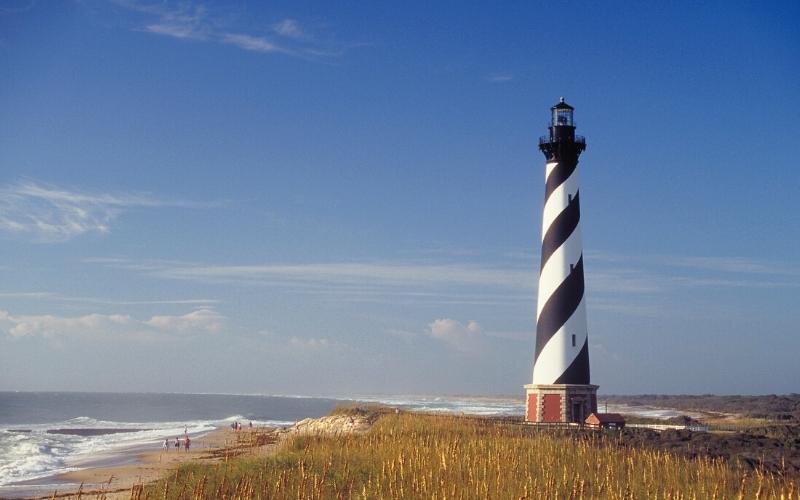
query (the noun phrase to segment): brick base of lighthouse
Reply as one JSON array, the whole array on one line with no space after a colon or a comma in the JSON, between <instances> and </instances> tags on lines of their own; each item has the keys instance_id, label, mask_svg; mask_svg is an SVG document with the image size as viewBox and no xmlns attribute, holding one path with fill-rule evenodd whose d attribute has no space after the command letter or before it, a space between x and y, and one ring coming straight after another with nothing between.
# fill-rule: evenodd
<instances>
[{"instance_id":1,"label":"brick base of lighthouse","mask_svg":"<svg viewBox=\"0 0 800 500\"><path fill-rule=\"evenodd\" d=\"M571 384L554 384L550 385L530 384L525 386L526 392L526 408L525 421L532 423L578 423L583 424L585 419L592 413L597 413L597 400L596 393L599 386L595 385Z\"/></svg>"}]
</instances>

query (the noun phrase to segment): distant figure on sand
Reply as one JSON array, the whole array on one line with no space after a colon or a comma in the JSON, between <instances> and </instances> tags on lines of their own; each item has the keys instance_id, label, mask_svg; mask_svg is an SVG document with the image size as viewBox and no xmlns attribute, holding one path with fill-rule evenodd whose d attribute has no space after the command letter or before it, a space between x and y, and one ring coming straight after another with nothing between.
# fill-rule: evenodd
<instances>
[{"instance_id":1,"label":"distant figure on sand","mask_svg":"<svg viewBox=\"0 0 800 500\"><path fill-rule=\"evenodd\" d=\"M185 440L185 451L188 452L189 452L190 448L190 440L188 436L187 436Z\"/></svg>"},{"instance_id":2,"label":"distant figure on sand","mask_svg":"<svg viewBox=\"0 0 800 500\"><path fill-rule=\"evenodd\" d=\"M177 451L179 451L180 447L180 442L178 438L176 437L174 445Z\"/></svg>"},{"instance_id":3,"label":"distant figure on sand","mask_svg":"<svg viewBox=\"0 0 800 500\"><path fill-rule=\"evenodd\" d=\"M249 428L251 429L253 428L253 424L252 421L249 421Z\"/></svg>"},{"instance_id":4,"label":"distant figure on sand","mask_svg":"<svg viewBox=\"0 0 800 500\"><path fill-rule=\"evenodd\" d=\"M166 451L168 452L169 450L169 440L167 439L165 439L162 445L162 448Z\"/></svg>"}]
</instances>

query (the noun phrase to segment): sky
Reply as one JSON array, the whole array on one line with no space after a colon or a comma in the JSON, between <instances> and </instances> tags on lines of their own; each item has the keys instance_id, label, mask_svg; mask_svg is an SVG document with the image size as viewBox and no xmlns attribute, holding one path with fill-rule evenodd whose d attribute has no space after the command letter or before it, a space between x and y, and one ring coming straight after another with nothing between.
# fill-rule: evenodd
<instances>
[{"instance_id":1,"label":"sky","mask_svg":"<svg viewBox=\"0 0 800 500\"><path fill-rule=\"evenodd\" d=\"M370 2L7 1L0 7L0 390L199 392L323 395L412 394L522 394L532 375L544 167L537 136L546 134L549 109L562 96L574 107L577 130L589 144L579 163L592 380L604 394L762 394L798 392L800 377L800 229L798 152L800 111L800 5L796 2Z\"/></svg>"}]
</instances>

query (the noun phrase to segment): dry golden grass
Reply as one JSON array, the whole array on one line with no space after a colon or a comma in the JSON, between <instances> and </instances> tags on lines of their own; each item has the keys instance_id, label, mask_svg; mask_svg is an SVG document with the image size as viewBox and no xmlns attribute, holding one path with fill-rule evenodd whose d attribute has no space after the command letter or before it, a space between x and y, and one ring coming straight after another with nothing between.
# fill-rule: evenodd
<instances>
[{"instance_id":1,"label":"dry golden grass","mask_svg":"<svg viewBox=\"0 0 800 500\"><path fill-rule=\"evenodd\" d=\"M587 432L538 430L527 426L488 420L412 414L382 415L368 434L331 437L312 436L296 437L284 442L276 454L258 458L239 458L214 464L188 464L156 484L131 490L132 499L251 499L319 499L338 498L357 499L683 499L800 499L793 482L780 477L743 471L720 461L681 458L663 452L619 447L612 435Z\"/></svg>"}]
</instances>

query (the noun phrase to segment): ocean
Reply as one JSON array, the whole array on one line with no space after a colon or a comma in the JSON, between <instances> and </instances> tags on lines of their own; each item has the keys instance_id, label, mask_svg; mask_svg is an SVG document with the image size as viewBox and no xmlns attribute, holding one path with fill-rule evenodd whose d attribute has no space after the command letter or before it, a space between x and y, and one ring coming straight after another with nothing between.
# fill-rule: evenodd
<instances>
[{"instance_id":1,"label":"ocean","mask_svg":"<svg viewBox=\"0 0 800 500\"><path fill-rule=\"evenodd\" d=\"M257 426L288 426L301 419L326 415L337 405L355 402L375 403L408 410L477 415L520 416L525 413L522 397L422 396L365 396L326 398L291 396L192 394L37 392L0 392L0 497L12 497L23 491L30 491L32 485L44 491L59 484L49 481L59 474L85 467L88 460L102 458L105 464L121 460L130 460L131 453L123 453L133 448L158 447L164 439L173 439L187 432L191 438L198 438L218 427L225 427L236 421ZM612 406L609 410L664 418L679 414L674 411Z\"/></svg>"}]
</instances>

